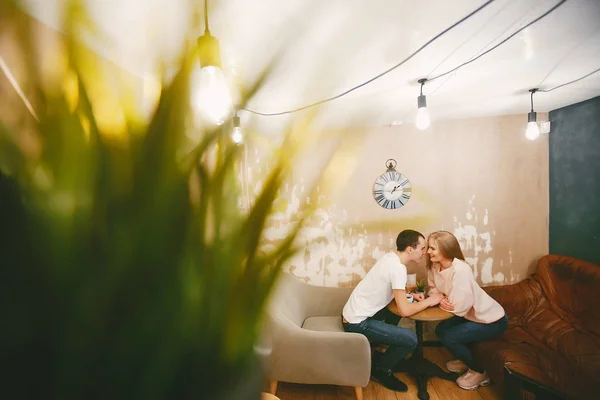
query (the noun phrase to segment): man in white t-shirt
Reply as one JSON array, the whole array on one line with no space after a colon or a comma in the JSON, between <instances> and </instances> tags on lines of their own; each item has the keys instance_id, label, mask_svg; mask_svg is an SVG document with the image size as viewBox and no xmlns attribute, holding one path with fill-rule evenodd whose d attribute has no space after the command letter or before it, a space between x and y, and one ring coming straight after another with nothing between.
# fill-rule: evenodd
<instances>
[{"instance_id":1,"label":"man in white t-shirt","mask_svg":"<svg viewBox=\"0 0 600 400\"><path fill-rule=\"evenodd\" d=\"M405 317L410 316L427 308L438 304L443 296L436 293L425 300L422 294L413 296L418 303L409 303L407 299L405 289L407 278L406 263L413 261L418 263L425 252L425 237L420 233L413 230L404 230L397 235L396 244L397 250L384 255L365 276L353 291L343 310L342 317L344 331L364 334L372 342L389 345L385 353L379 355L373 359L371 377L390 390L403 392L408 390L407 386L393 375L392 369L417 347L417 335L412 330L383 322L372 317L383 309L394 299L400 314Z\"/></svg>"}]
</instances>

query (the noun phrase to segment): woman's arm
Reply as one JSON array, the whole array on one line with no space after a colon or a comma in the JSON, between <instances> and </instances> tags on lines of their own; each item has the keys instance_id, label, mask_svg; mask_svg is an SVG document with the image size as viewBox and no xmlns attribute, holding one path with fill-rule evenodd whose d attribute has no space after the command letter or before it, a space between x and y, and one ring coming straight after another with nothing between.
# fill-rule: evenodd
<instances>
[{"instance_id":1,"label":"woman's arm","mask_svg":"<svg viewBox=\"0 0 600 400\"><path fill-rule=\"evenodd\" d=\"M464 316L473 307L474 301L474 294L471 288L471 280L474 280L470 267L462 268L455 268L455 272L453 275L450 289L447 297L454 307L452 311L456 316Z\"/></svg>"},{"instance_id":2,"label":"woman's arm","mask_svg":"<svg viewBox=\"0 0 600 400\"><path fill-rule=\"evenodd\" d=\"M435 283L433 271L433 265L427 272L428 279L429 295L435 294L436 293L440 293L440 291L436 288Z\"/></svg>"}]
</instances>

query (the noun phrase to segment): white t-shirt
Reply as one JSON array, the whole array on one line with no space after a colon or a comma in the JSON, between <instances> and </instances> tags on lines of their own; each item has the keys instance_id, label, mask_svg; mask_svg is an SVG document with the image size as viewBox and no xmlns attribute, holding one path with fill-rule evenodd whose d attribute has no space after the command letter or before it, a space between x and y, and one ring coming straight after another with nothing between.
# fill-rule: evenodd
<instances>
[{"instance_id":1,"label":"white t-shirt","mask_svg":"<svg viewBox=\"0 0 600 400\"><path fill-rule=\"evenodd\" d=\"M407 270L405 265L401 263L399 258L396 252L389 252L382 257L365 276L359 283L352 293L343 310L343 317L350 323L359 323L369 317L373 316L380 310L387 306L394 297L393 293L393 289L398 289L405 290L407 278Z\"/></svg>"}]
</instances>

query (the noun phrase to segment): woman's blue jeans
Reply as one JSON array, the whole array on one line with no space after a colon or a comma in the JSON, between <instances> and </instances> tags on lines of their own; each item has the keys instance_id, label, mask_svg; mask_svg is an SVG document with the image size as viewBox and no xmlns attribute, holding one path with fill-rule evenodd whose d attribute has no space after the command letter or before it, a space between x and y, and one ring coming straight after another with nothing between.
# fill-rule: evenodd
<instances>
[{"instance_id":1,"label":"woman's blue jeans","mask_svg":"<svg viewBox=\"0 0 600 400\"><path fill-rule=\"evenodd\" d=\"M470 369L480 373L484 372L484 368L477 362L472 352L467 345L474 342L494 339L502 336L508 326L508 319L506 315L497 321L488 324L472 322L460 317L454 316L453 318L440 322L436 329L436 334L442 343L456 358L462 360Z\"/></svg>"},{"instance_id":2,"label":"woman's blue jeans","mask_svg":"<svg viewBox=\"0 0 600 400\"><path fill-rule=\"evenodd\" d=\"M409 329L390 324L372 318L368 318L358 324L343 323L344 331L349 332L360 333L367 337L370 342L389 345L386 351L381 356L374 360L374 367L383 370L391 370L398 362L402 360L416 348L417 344L417 338L415 332Z\"/></svg>"}]
</instances>

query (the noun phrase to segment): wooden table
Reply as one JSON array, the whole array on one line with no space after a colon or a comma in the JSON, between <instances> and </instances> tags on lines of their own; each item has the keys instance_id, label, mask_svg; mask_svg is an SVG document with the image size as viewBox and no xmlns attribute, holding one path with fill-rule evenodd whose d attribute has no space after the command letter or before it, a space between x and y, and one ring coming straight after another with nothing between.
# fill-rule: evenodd
<instances>
[{"instance_id":1,"label":"wooden table","mask_svg":"<svg viewBox=\"0 0 600 400\"><path fill-rule=\"evenodd\" d=\"M440 346L440 341L423 341L423 322L441 321L454 317L452 313L443 310L438 306L434 306L426 309L409 317L406 317L415 321L416 332L418 343L417 347L412 356L405 365L403 371L414 377L417 381L418 397L421 400L429 400L429 395L427 392L427 382L429 378L436 376L453 382L457 379L459 375L454 373L447 373L436 364L424 358L423 351L423 346ZM389 311L397 315L401 315L398 311L394 299L387 307Z\"/></svg>"},{"instance_id":2,"label":"wooden table","mask_svg":"<svg viewBox=\"0 0 600 400\"><path fill-rule=\"evenodd\" d=\"M454 314L443 310L438 306L430 307L411 316L406 317L415 321L416 333L419 345L416 350L422 354L422 346L439 346L441 345L439 341L431 341L423 342L423 322L429 322L440 321L452 318ZM397 315L400 315L394 300L388 304L388 310Z\"/></svg>"}]
</instances>

